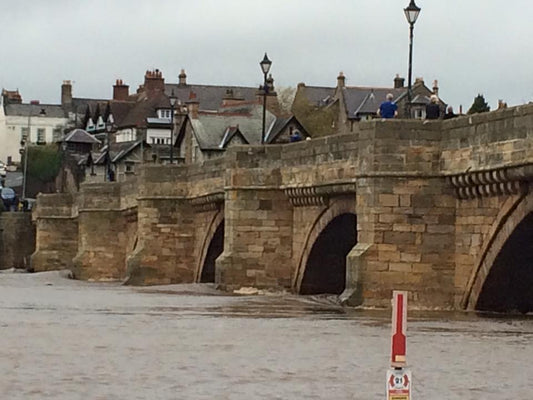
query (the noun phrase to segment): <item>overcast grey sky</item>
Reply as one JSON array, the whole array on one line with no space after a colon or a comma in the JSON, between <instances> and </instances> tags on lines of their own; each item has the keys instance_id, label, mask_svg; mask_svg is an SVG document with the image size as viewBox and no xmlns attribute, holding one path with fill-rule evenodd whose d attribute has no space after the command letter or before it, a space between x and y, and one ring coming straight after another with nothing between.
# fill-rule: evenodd
<instances>
[{"instance_id":1,"label":"overcast grey sky","mask_svg":"<svg viewBox=\"0 0 533 400\"><path fill-rule=\"evenodd\" d=\"M255 86L260 84L262 76L258 63L266 51L273 62L271 72L278 87L295 86L300 82L316 86L335 86L339 70L345 73L348 86L391 86L396 73L406 77L408 60L408 26L402 10L410 0L75 0L0 0L0 35L2 39L0 62L0 86L20 90L25 102L34 99L49 103L60 102L60 85L65 78L74 81L74 97L109 98L116 78L123 78L133 92L141 82L147 69L160 68L167 82L176 82L181 68L186 70L189 83ZM429 87L438 78L442 99L456 108L461 104L467 109L477 93L483 93L493 110L500 98L512 105L533 101L533 0L415 0L422 11L415 27L413 77L422 76Z\"/></svg>"}]
</instances>

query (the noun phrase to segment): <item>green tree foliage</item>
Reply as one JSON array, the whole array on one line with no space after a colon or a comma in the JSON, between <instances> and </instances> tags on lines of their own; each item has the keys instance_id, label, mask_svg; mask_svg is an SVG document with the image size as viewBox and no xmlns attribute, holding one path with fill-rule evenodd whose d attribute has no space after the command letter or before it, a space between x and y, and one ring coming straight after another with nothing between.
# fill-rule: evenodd
<instances>
[{"instance_id":1,"label":"green tree foliage","mask_svg":"<svg viewBox=\"0 0 533 400\"><path fill-rule=\"evenodd\" d=\"M474 99L474 101L472 105L468 111L468 114L470 114L486 112L490 111L490 107L486 101L485 100L483 95L482 94L478 94Z\"/></svg>"},{"instance_id":2,"label":"green tree foliage","mask_svg":"<svg viewBox=\"0 0 533 400\"><path fill-rule=\"evenodd\" d=\"M296 89L292 87L280 87L276 90L277 96L281 111L286 114L290 114L296 92Z\"/></svg>"},{"instance_id":3,"label":"green tree foliage","mask_svg":"<svg viewBox=\"0 0 533 400\"><path fill-rule=\"evenodd\" d=\"M38 181L45 184L54 181L59 171L61 164L61 157L57 147L57 145L47 145L43 146L29 146L28 150L27 177Z\"/></svg>"}]
</instances>

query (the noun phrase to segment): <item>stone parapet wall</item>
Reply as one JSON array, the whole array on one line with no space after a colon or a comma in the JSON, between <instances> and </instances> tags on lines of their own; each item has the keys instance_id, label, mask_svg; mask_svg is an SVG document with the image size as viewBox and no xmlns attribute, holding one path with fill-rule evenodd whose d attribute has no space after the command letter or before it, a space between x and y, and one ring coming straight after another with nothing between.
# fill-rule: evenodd
<instances>
[{"instance_id":1,"label":"stone parapet wall","mask_svg":"<svg viewBox=\"0 0 533 400\"><path fill-rule=\"evenodd\" d=\"M441 158L441 172L446 175L460 174L470 170L474 171L503 168L508 168L512 166L529 164L533 164L533 105L525 105L486 113L472 115L441 122L443 135Z\"/></svg>"},{"instance_id":2,"label":"stone parapet wall","mask_svg":"<svg viewBox=\"0 0 533 400\"><path fill-rule=\"evenodd\" d=\"M30 213L22 212L4 212L0 214L0 269L17 268L29 269L30 265L30 257L35 249L35 226L33 225Z\"/></svg>"}]
</instances>

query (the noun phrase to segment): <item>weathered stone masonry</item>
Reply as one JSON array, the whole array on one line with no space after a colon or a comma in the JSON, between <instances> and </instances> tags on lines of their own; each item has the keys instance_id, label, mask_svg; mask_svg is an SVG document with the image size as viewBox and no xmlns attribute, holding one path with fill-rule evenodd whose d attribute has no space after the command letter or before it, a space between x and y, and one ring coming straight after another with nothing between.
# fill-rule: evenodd
<instances>
[{"instance_id":1,"label":"weathered stone masonry","mask_svg":"<svg viewBox=\"0 0 533 400\"><path fill-rule=\"evenodd\" d=\"M328 137L294 144L230 148L224 157L196 165L165 166L145 165L137 183L84 185L77 199L40 197L37 216L37 250L32 260L36 270L74 266L76 275L85 279L126 279L133 284L149 284L199 281L209 245L217 228L224 222L224 250L216 261L216 282L220 288L229 290L243 286L299 290L312 246L320 233L336 216L348 213L357 216L357 243L347 258L346 289L341 298L349 303L388 307L392 289L409 290L412 304L424 307L451 308L474 308L494 259L516 225L533 210L531 191L533 156L533 106L525 106L448 121L380 121L362 122L354 134ZM51 228L65 224L71 232L75 223L79 224L77 239L58 249L54 240L67 240Z\"/></svg>"}]
</instances>

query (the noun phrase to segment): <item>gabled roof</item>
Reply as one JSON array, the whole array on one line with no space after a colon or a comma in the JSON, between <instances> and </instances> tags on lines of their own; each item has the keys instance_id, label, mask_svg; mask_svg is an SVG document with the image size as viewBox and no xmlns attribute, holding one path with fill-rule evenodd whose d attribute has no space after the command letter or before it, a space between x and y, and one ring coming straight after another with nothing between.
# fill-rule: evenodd
<instances>
[{"instance_id":1,"label":"gabled roof","mask_svg":"<svg viewBox=\"0 0 533 400\"><path fill-rule=\"evenodd\" d=\"M271 143L279 134L289 123L294 117L295 116L290 116L292 117L282 118L277 118L266 133L265 134L266 138L265 139L265 143Z\"/></svg>"},{"instance_id":2,"label":"gabled roof","mask_svg":"<svg viewBox=\"0 0 533 400\"><path fill-rule=\"evenodd\" d=\"M147 142L142 139L132 143L132 142L113 143L110 148L109 154L111 162L115 163L121 160L126 157L138 147L142 144L144 148L145 147L151 147ZM94 164L101 164L105 163L107 152L108 145L106 145L101 148L99 153L93 153Z\"/></svg>"},{"instance_id":3,"label":"gabled roof","mask_svg":"<svg viewBox=\"0 0 533 400\"><path fill-rule=\"evenodd\" d=\"M229 128L236 128L243 137L246 142L250 144L260 144L262 131L262 106L256 103L249 105L247 112L235 113L231 109L227 112L213 113L200 112L197 119L189 119L191 123L195 137L199 145L201 150L218 150L223 143ZM267 110L266 115L265 131L267 136L269 131L276 121L276 117Z\"/></svg>"},{"instance_id":4,"label":"gabled roof","mask_svg":"<svg viewBox=\"0 0 533 400\"><path fill-rule=\"evenodd\" d=\"M356 119L363 115L376 114L377 110L382 102L385 101L388 93L393 94L395 103L407 90L406 88L384 88L362 87L344 87L342 90L347 114L349 119Z\"/></svg>"},{"instance_id":5,"label":"gabled roof","mask_svg":"<svg viewBox=\"0 0 533 400\"><path fill-rule=\"evenodd\" d=\"M29 116L37 118L66 118L65 113L61 105L39 104L5 104L5 114L12 116L18 116L29 117ZM43 109L45 114L44 116L40 114Z\"/></svg>"},{"instance_id":6,"label":"gabled roof","mask_svg":"<svg viewBox=\"0 0 533 400\"><path fill-rule=\"evenodd\" d=\"M240 131L239 127L228 127L225 132L222 140L218 147L222 149L227 147L227 146L235 136L237 136L241 137L244 143L249 144L245 137L244 136Z\"/></svg>"},{"instance_id":7,"label":"gabled roof","mask_svg":"<svg viewBox=\"0 0 533 400\"><path fill-rule=\"evenodd\" d=\"M101 142L93 136L84 130L82 129L74 129L65 137L63 141L65 142L74 143L80 143L97 144Z\"/></svg>"}]
</instances>

